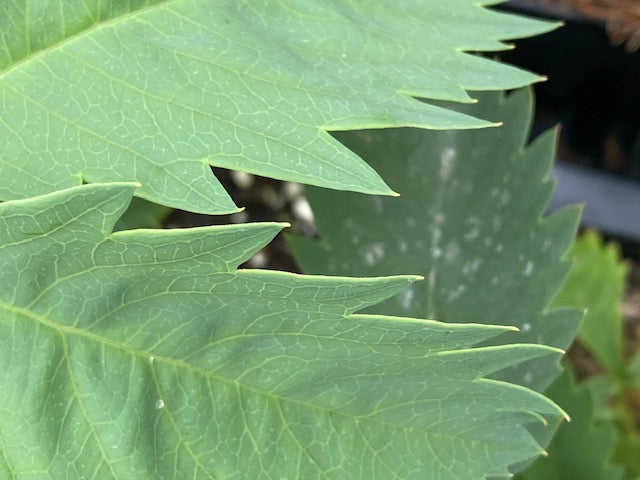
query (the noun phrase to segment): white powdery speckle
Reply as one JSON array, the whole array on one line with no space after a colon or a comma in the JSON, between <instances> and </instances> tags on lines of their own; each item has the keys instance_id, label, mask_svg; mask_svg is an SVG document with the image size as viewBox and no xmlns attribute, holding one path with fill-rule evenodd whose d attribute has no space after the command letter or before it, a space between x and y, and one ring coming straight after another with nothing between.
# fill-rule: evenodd
<instances>
[{"instance_id":1,"label":"white powdery speckle","mask_svg":"<svg viewBox=\"0 0 640 480\"><path fill-rule=\"evenodd\" d=\"M478 228L474 227L463 235L464 240L468 242L469 242L477 238L479 234L479 232Z\"/></svg>"},{"instance_id":2,"label":"white powdery speckle","mask_svg":"<svg viewBox=\"0 0 640 480\"><path fill-rule=\"evenodd\" d=\"M451 240L446 246L445 251L445 261L448 263L454 262L458 257L461 251L459 244L455 240Z\"/></svg>"},{"instance_id":3,"label":"white powdery speckle","mask_svg":"<svg viewBox=\"0 0 640 480\"><path fill-rule=\"evenodd\" d=\"M522 273L526 277L530 276L533 271L534 266L533 262L529 261L528 261L525 266Z\"/></svg>"},{"instance_id":4,"label":"white powdery speckle","mask_svg":"<svg viewBox=\"0 0 640 480\"><path fill-rule=\"evenodd\" d=\"M384 208L383 201L380 197L376 196L372 196L371 199L374 211L378 214L383 214Z\"/></svg>"},{"instance_id":5,"label":"white powdery speckle","mask_svg":"<svg viewBox=\"0 0 640 480\"><path fill-rule=\"evenodd\" d=\"M500 195L498 201L499 208L500 207L504 207L510 203L511 197L510 193L507 191L503 191Z\"/></svg>"},{"instance_id":6,"label":"white powdery speckle","mask_svg":"<svg viewBox=\"0 0 640 480\"><path fill-rule=\"evenodd\" d=\"M463 274L468 275L475 274L479 269L483 262L482 258L477 257L473 259L466 262L463 268Z\"/></svg>"},{"instance_id":7,"label":"white powdery speckle","mask_svg":"<svg viewBox=\"0 0 640 480\"><path fill-rule=\"evenodd\" d=\"M449 302L451 302L455 300L461 296L466 290L466 286L462 285L459 285L455 290L449 293L447 300Z\"/></svg>"},{"instance_id":8,"label":"white powdery speckle","mask_svg":"<svg viewBox=\"0 0 640 480\"><path fill-rule=\"evenodd\" d=\"M374 243L367 247L362 251L362 256L364 263L368 266L372 266L378 263L385 255L384 246L382 243Z\"/></svg>"},{"instance_id":9,"label":"white powdery speckle","mask_svg":"<svg viewBox=\"0 0 640 480\"><path fill-rule=\"evenodd\" d=\"M451 174L455 165L455 161L456 153L454 149L448 147L443 150L440 159L441 161L439 174L441 181L447 181Z\"/></svg>"},{"instance_id":10,"label":"white powdery speckle","mask_svg":"<svg viewBox=\"0 0 640 480\"><path fill-rule=\"evenodd\" d=\"M442 232L440 228L435 228L432 233L432 243L436 245L439 244L442 237Z\"/></svg>"},{"instance_id":11,"label":"white powdery speckle","mask_svg":"<svg viewBox=\"0 0 640 480\"><path fill-rule=\"evenodd\" d=\"M531 324L529 322L525 322L522 326L521 331L527 333L525 332L529 332L531 329Z\"/></svg>"},{"instance_id":12,"label":"white powdery speckle","mask_svg":"<svg viewBox=\"0 0 640 480\"><path fill-rule=\"evenodd\" d=\"M409 310L415 297L415 293L412 287L407 288L407 289L400 293L398 300L401 307L405 310Z\"/></svg>"},{"instance_id":13,"label":"white powdery speckle","mask_svg":"<svg viewBox=\"0 0 640 480\"><path fill-rule=\"evenodd\" d=\"M160 410L164 408L165 406L165 404L163 400L162 399L158 399L155 403L155 408L158 410Z\"/></svg>"}]
</instances>

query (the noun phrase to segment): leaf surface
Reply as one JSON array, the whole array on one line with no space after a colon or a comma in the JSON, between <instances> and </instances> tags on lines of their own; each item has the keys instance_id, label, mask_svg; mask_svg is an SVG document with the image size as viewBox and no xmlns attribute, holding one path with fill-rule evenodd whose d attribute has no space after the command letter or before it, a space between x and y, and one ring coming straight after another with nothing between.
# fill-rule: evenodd
<instances>
[{"instance_id":1,"label":"leaf surface","mask_svg":"<svg viewBox=\"0 0 640 480\"><path fill-rule=\"evenodd\" d=\"M156 203L201 213L227 213L238 210L209 169L211 165L333 188L388 195L393 193L371 167L329 135L328 130L414 126L424 128L475 128L490 123L418 101L414 97L470 101L465 89L511 88L536 81L535 75L463 52L505 49L502 39L532 35L550 29L553 24L493 11L472 0L404 0L397 2L293 0L289 2L221 0L210 2L191 0L111 0L75 2L13 0L2 2L0 9L0 102L4 111L0 123L0 200L21 198L88 182L136 180L143 184L136 194Z\"/></svg>"},{"instance_id":2,"label":"leaf surface","mask_svg":"<svg viewBox=\"0 0 640 480\"><path fill-rule=\"evenodd\" d=\"M358 314L354 312L395 295L416 277L348 278L313 277L235 268L271 239L283 225L259 224L162 231L142 230L109 233L129 202L135 186L128 184L94 184L0 205L0 470L6 478L34 479L115 478L294 478L449 479L504 475L508 464L538 455L541 450L522 426L540 415L559 415L560 409L543 396L525 388L483 378L505 366L542 356L557 356L556 350L540 345L475 346L508 330L501 326L453 325L416 319Z\"/></svg>"},{"instance_id":3,"label":"leaf surface","mask_svg":"<svg viewBox=\"0 0 640 480\"><path fill-rule=\"evenodd\" d=\"M594 356L601 370L601 374L592 375L582 382L581 389L587 389L593 399L593 406L589 408L590 424L601 425L602 431L615 429L616 433L605 448L603 434L598 435L594 429L594 438L588 437L581 441L563 442L558 447L558 455L576 459L588 455L591 459L583 463L592 465L590 478L618 478L621 474L611 466L612 461L626 468L624 478L637 478L640 473L640 462L638 455L640 448L640 437L636 420L636 400L639 383L634 372L634 360L627 361L623 355L623 320L620 310L623 297L627 265L623 262L617 245L611 243L605 244L600 235L593 231L587 231L576 242L572 251L573 263L569 277L554 300L554 305L571 306L584 309L586 313L578 335L581 342ZM572 433L562 432L568 428L562 425L560 432L561 438L574 436L577 432ZM575 407L567 401L564 405L570 410ZM550 461L549 466L554 465L558 461ZM596 462L603 463L598 469Z\"/></svg>"},{"instance_id":4,"label":"leaf surface","mask_svg":"<svg viewBox=\"0 0 640 480\"><path fill-rule=\"evenodd\" d=\"M620 305L624 290L627 268L620 258L620 253L614 244L605 245L597 233L590 231L582 235L576 242L572 250L573 265L566 282L554 300L554 305L587 309L578 337L595 356L606 371L613 373L624 371L623 353L622 355L623 323Z\"/></svg>"},{"instance_id":5,"label":"leaf surface","mask_svg":"<svg viewBox=\"0 0 640 480\"><path fill-rule=\"evenodd\" d=\"M294 251L305 272L313 273L366 275L412 273L424 276L426 281L411 286L393 299L373 308L374 312L425 317L447 322L477 322L500 325L513 324L520 328L518 340L566 349L577 331L580 314L574 311L545 309L566 275L569 265L561 260L574 238L579 216L578 208L568 208L541 219L553 187L548 177L553 157L555 134L548 131L525 149L532 109L532 97L530 91L520 91L506 98L502 93L482 95L478 106L457 106L460 110L488 118L502 118L506 122L502 128L470 131L429 132L409 129L344 133L338 138L370 161L403 195L396 199L384 199L340 192L330 195L318 189L308 189L308 197L315 214L321 241L291 238ZM504 374L504 378L543 391L561 371L550 358L521 366Z\"/></svg>"},{"instance_id":6,"label":"leaf surface","mask_svg":"<svg viewBox=\"0 0 640 480\"><path fill-rule=\"evenodd\" d=\"M603 422L597 425L593 401L587 388L575 385L575 380L571 371L567 369L550 387L545 394L566 408L572 421L561 425L548 448L548 456L540 457L525 471L518 476L519 480L563 480L573 478L584 480L618 480L623 478L623 469L610 463L617 435L615 425L611 422Z\"/></svg>"},{"instance_id":7,"label":"leaf surface","mask_svg":"<svg viewBox=\"0 0 640 480\"><path fill-rule=\"evenodd\" d=\"M129 230L139 228L162 228L162 223L172 211L170 208L150 202L134 197L131 202L128 208L118 220L113 230Z\"/></svg>"}]
</instances>

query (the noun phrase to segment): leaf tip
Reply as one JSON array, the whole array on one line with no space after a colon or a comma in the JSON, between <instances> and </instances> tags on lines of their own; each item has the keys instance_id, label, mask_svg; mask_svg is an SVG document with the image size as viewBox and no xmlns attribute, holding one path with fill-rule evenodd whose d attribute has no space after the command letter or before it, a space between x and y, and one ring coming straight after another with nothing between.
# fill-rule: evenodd
<instances>
[{"instance_id":1,"label":"leaf tip","mask_svg":"<svg viewBox=\"0 0 640 480\"><path fill-rule=\"evenodd\" d=\"M543 345L552 353L557 353L563 355L563 356L566 355L566 351L565 350L560 348L547 345Z\"/></svg>"}]
</instances>

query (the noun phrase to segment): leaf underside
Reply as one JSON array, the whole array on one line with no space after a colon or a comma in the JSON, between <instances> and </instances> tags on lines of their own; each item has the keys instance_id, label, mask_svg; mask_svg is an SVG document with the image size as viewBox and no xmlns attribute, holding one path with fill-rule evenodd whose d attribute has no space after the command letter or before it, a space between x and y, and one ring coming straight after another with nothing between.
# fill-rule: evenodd
<instances>
[{"instance_id":1,"label":"leaf underside","mask_svg":"<svg viewBox=\"0 0 640 480\"><path fill-rule=\"evenodd\" d=\"M483 378L507 366L541 356L557 356L556 350L540 345L475 346L507 330L501 326L463 325L354 313L394 295L415 280L415 276L355 279L301 276L287 273L235 269L280 231L281 224L257 224L164 231L140 230L109 233L129 202L135 187L129 184L94 184L0 205L0 474L5 478L36 479L115 478L290 478L453 479L505 474L507 465L539 454L541 450L522 426L533 418L561 413L546 397L525 388Z\"/></svg>"},{"instance_id":2,"label":"leaf underside","mask_svg":"<svg viewBox=\"0 0 640 480\"><path fill-rule=\"evenodd\" d=\"M496 129L465 131L432 132L409 129L341 133L340 140L371 161L372 165L404 194L399 198L389 199L309 188L307 194L315 215L321 241L291 238L295 255L306 273L369 275L411 273L424 276L426 281L414 284L393 299L370 309L378 313L425 317L447 322L476 322L520 327L517 337L510 334L510 340L544 344L566 349L576 333L581 314L571 310L544 311L567 273L570 264L561 260L574 238L579 216L578 208L568 208L541 218L553 188L548 176L552 164L555 134L547 132L525 148L533 105L531 92L523 90L506 97L502 93L481 95L479 104L454 108L486 118L504 119L504 126ZM534 360L501 374L500 378L543 391L561 371L553 358Z\"/></svg>"},{"instance_id":3,"label":"leaf underside","mask_svg":"<svg viewBox=\"0 0 640 480\"><path fill-rule=\"evenodd\" d=\"M286 2L167 0L95 0L76 2L14 0L0 4L0 100L3 112L0 122L0 200L22 198L88 182L138 181L143 185L135 194L159 204L202 213L228 213L238 209L208 168L212 165L336 189L388 195L393 193L373 169L326 132L334 130L404 126L439 129L483 127L489 122L418 101L414 97L470 102L465 89L504 89L536 82L537 76L462 51L493 51L507 48L500 40L532 35L553 28L552 24L487 9L474 0L404 0L396 2L294 0Z\"/></svg>"}]
</instances>

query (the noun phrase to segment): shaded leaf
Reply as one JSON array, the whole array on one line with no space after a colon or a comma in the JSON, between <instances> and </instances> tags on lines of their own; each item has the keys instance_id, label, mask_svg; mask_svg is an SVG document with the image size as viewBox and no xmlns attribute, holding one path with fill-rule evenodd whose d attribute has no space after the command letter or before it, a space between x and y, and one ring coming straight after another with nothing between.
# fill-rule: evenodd
<instances>
[{"instance_id":1,"label":"shaded leaf","mask_svg":"<svg viewBox=\"0 0 640 480\"><path fill-rule=\"evenodd\" d=\"M581 328L578 333L578 338L594 355L605 370L611 372L620 372L624 369L622 351L622 316L620 310L620 305L624 289L627 269L622 261L617 247L613 244L604 245L602 240L596 232L588 231L575 242L572 253L573 265L565 284L554 300L554 305L587 309Z\"/></svg>"},{"instance_id":2,"label":"shaded leaf","mask_svg":"<svg viewBox=\"0 0 640 480\"><path fill-rule=\"evenodd\" d=\"M162 223L171 212L170 208L143 200L139 198L133 198L128 208L118 220L113 230L128 230L138 228L162 228Z\"/></svg>"},{"instance_id":3,"label":"shaded leaf","mask_svg":"<svg viewBox=\"0 0 640 480\"><path fill-rule=\"evenodd\" d=\"M638 390L638 385L634 378L634 361L627 362L623 356L623 320L620 310L624 290L627 267L622 261L618 248L614 243L605 244L599 234L589 230L577 240L573 250L573 267L565 284L554 300L554 305L575 306L586 310L585 318L578 334L580 340L594 356L602 369L603 374L590 377L583 382L594 400L593 415L602 426L617 427L616 442L606 449L607 454L614 448L613 461L627 468L624 478L637 478L640 473L640 462L638 458L640 443L636 417ZM577 444L576 448L581 449L582 445Z\"/></svg>"},{"instance_id":4,"label":"shaded leaf","mask_svg":"<svg viewBox=\"0 0 640 480\"><path fill-rule=\"evenodd\" d=\"M502 94L483 95L478 106L457 106L460 110L490 119L501 118L506 122L502 128L472 131L429 132L406 129L380 132L370 131L342 134L339 138L370 161L403 195L396 199L384 199L339 192L330 194L318 189L308 189L308 197L315 214L321 242L296 238L291 239L295 254L306 273L369 275L407 273L423 275L426 280L409 288L373 311L386 314L403 314L452 322L475 321L492 324L513 324L520 328L518 340L567 348L577 330L580 315L577 311L555 310L545 313L545 308L560 286L570 265L561 259L573 241L579 216L578 208L567 208L541 219L553 187L548 177L552 161L555 137L553 132L546 133L525 149L532 109L532 97L529 91L521 91L507 97ZM501 377L543 391L561 371L551 358L523 365Z\"/></svg>"},{"instance_id":5,"label":"shaded leaf","mask_svg":"<svg viewBox=\"0 0 640 480\"><path fill-rule=\"evenodd\" d=\"M550 400L526 388L482 378L508 365L557 352L541 345L474 346L509 329L501 326L463 325L353 313L396 294L416 277L394 277L357 279L317 277L235 268L276 235L282 224L258 224L177 230L109 232L129 202L135 186L124 184L96 184L0 205L0 471L10 478L248 478L356 478L449 479L504 475L508 464L537 455L541 450L522 426L533 418L561 412Z\"/></svg>"},{"instance_id":6,"label":"shaded leaf","mask_svg":"<svg viewBox=\"0 0 640 480\"><path fill-rule=\"evenodd\" d=\"M389 195L394 193L369 166L326 133L331 130L409 126L428 128L469 128L485 126L489 123L417 101L413 97L470 101L465 89L509 88L535 82L536 76L462 51L495 51L506 47L499 40L537 34L554 25L487 9L475 0L404 0L397 2L295 0L283 3L274 1L118 0L75 2L15 0L0 5L0 98L3 108L0 132L0 200L21 198L87 182L137 180L143 184L136 194L153 202L201 213L228 213L238 209L209 170L211 165L333 188Z\"/></svg>"},{"instance_id":7,"label":"shaded leaf","mask_svg":"<svg viewBox=\"0 0 640 480\"><path fill-rule=\"evenodd\" d=\"M626 479L633 480L638 480L640 477L640 457L637 452L640 452L640 434L636 432L632 434L623 436L616 446L616 451L614 457L615 461L622 464L626 467Z\"/></svg>"},{"instance_id":8,"label":"shaded leaf","mask_svg":"<svg viewBox=\"0 0 640 480\"><path fill-rule=\"evenodd\" d=\"M519 475L519 480L564 480L568 479L593 480L615 480L623 478L623 469L610 463L617 435L615 425L609 421L596 425L594 407L589 391L583 387L576 387L572 372L567 369L564 374L555 381L546 392L548 396L566 409L571 421L560 426L547 450L548 456L538 458L530 467Z\"/></svg>"},{"instance_id":9,"label":"shaded leaf","mask_svg":"<svg viewBox=\"0 0 640 480\"><path fill-rule=\"evenodd\" d=\"M634 388L640 390L640 352L636 352L634 356L630 359L626 368L629 378L630 385Z\"/></svg>"}]
</instances>

